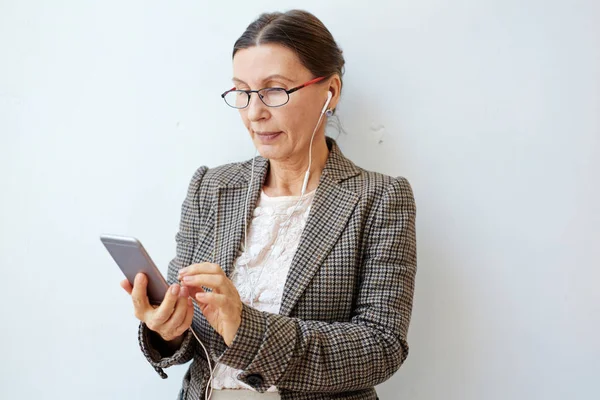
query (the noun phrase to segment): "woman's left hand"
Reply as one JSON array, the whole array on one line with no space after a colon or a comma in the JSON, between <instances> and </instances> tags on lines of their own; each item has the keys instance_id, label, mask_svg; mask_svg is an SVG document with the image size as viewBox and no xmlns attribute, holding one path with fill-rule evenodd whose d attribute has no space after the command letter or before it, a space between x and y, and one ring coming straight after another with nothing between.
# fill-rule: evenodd
<instances>
[{"instance_id":1,"label":"woman's left hand","mask_svg":"<svg viewBox=\"0 0 600 400\"><path fill-rule=\"evenodd\" d=\"M242 303L238 292L233 283L225 274L219 265L211 263L201 263L199 264L193 264L179 271L179 279L183 285L189 288L191 296L196 299L202 313L210 324L222 337L227 346L230 346L233 341L241 323ZM202 289L202 286L211 288L213 292L207 292Z\"/></svg>"}]
</instances>

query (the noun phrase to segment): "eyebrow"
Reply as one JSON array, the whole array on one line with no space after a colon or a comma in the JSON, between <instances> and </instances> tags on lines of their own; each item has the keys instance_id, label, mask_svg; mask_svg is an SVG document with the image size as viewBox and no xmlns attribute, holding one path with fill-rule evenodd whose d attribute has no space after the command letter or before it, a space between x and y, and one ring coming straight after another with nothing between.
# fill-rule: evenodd
<instances>
[{"instance_id":1,"label":"eyebrow","mask_svg":"<svg viewBox=\"0 0 600 400\"><path fill-rule=\"evenodd\" d=\"M287 81L291 83L295 81L282 75L278 74L272 74L263 79L263 82L265 82L276 79L279 79ZM233 81L237 83L246 84L245 82L240 79L233 77L232 80Z\"/></svg>"}]
</instances>

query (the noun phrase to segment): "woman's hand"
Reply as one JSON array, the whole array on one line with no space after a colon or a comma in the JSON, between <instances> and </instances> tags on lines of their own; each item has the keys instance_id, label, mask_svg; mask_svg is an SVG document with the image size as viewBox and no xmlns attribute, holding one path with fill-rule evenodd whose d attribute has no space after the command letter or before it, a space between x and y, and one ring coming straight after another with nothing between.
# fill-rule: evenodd
<instances>
[{"instance_id":1,"label":"woman's hand","mask_svg":"<svg viewBox=\"0 0 600 400\"><path fill-rule=\"evenodd\" d=\"M201 311L207 320L216 331L222 336L224 341L228 346L231 345L241 323L242 303L238 292L233 283L225 274L219 265L211 263L201 263L199 264L193 264L179 271L179 278L183 285L188 288L197 301ZM205 292L202 288L202 286L212 289L212 292Z\"/></svg>"},{"instance_id":2,"label":"woman's hand","mask_svg":"<svg viewBox=\"0 0 600 400\"><path fill-rule=\"evenodd\" d=\"M163 340L170 342L180 338L183 334L192 324L194 310L192 301L189 297L189 290L176 284L170 286L160 306L154 306L149 303L147 292L147 278L145 274L140 273L136 275L133 288L127 279L121 281L121 285L131 296L134 307L134 314L138 319L146 324L149 329L159 334Z\"/></svg>"}]
</instances>

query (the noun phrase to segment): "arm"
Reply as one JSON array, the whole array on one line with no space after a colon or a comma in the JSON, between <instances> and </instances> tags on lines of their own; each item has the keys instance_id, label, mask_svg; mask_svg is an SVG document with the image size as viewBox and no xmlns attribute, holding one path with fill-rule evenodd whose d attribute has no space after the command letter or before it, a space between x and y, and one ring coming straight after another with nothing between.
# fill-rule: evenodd
<instances>
[{"instance_id":1,"label":"arm","mask_svg":"<svg viewBox=\"0 0 600 400\"><path fill-rule=\"evenodd\" d=\"M169 263L167 281L170 285L177 282L177 270L191 264L200 225L200 214L199 193L201 182L208 168L204 166L198 169L192 178L188 188L187 195L182 205L181 212L180 228L176 236L176 257ZM186 331L182 337L171 342L167 342L141 322L139 327L138 336L140 347L145 357L164 380L167 376L162 369L179 364L183 364L191 360L196 350L197 344L190 330Z\"/></svg>"},{"instance_id":2,"label":"arm","mask_svg":"<svg viewBox=\"0 0 600 400\"><path fill-rule=\"evenodd\" d=\"M220 362L243 371L238 378L262 392L272 385L286 390L309 392L340 392L369 388L386 380L399 368L408 355L407 334L411 314L416 268L415 207L411 187L406 179L398 178L390 184L369 218L369 225L356 305L351 321L343 323L328 323L316 321L307 321L258 311L245 305L242 312L242 322L235 338L230 347L224 349Z\"/></svg>"}]
</instances>

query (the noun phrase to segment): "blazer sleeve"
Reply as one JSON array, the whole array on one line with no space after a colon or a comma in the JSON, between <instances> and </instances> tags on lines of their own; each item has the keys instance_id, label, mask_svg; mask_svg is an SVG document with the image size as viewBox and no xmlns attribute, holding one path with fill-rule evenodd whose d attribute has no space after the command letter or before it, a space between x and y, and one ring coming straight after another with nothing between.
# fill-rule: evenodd
<instances>
[{"instance_id":1,"label":"blazer sleeve","mask_svg":"<svg viewBox=\"0 0 600 400\"><path fill-rule=\"evenodd\" d=\"M201 222L201 208L199 197L200 185L208 167L202 166L194 173L188 188L186 197L182 205L179 231L176 235L176 256L168 265L167 283L172 284L177 282L177 271L182 268L191 264L194 250L196 246L197 235ZM191 360L197 349L197 343L188 329L184 335L184 339L180 348L170 354L161 351L163 342L161 337L147 327L145 323L141 322L138 331L138 339L142 352L148 361L164 380L169 376L162 369L179 364L183 364Z\"/></svg>"},{"instance_id":2,"label":"blazer sleeve","mask_svg":"<svg viewBox=\"0 0 600 400\"><path fill-rule=\"evenodd\" d=\"M407 333L411 315L416 269L416 243L415 226L416 210L412 189L405 178L395 178L389 185L368 218L366 243L356 304L351 321L341 323L330 323L303 320L259 311L244 305L242 312L242 323L230 347L224 347L219 361L242 371L238 378L262 393L272 386L292 391L315 392L338 392L359 390L372 387L386 380L397 371L408 355Z\"/></svg>"}]
</instances>

